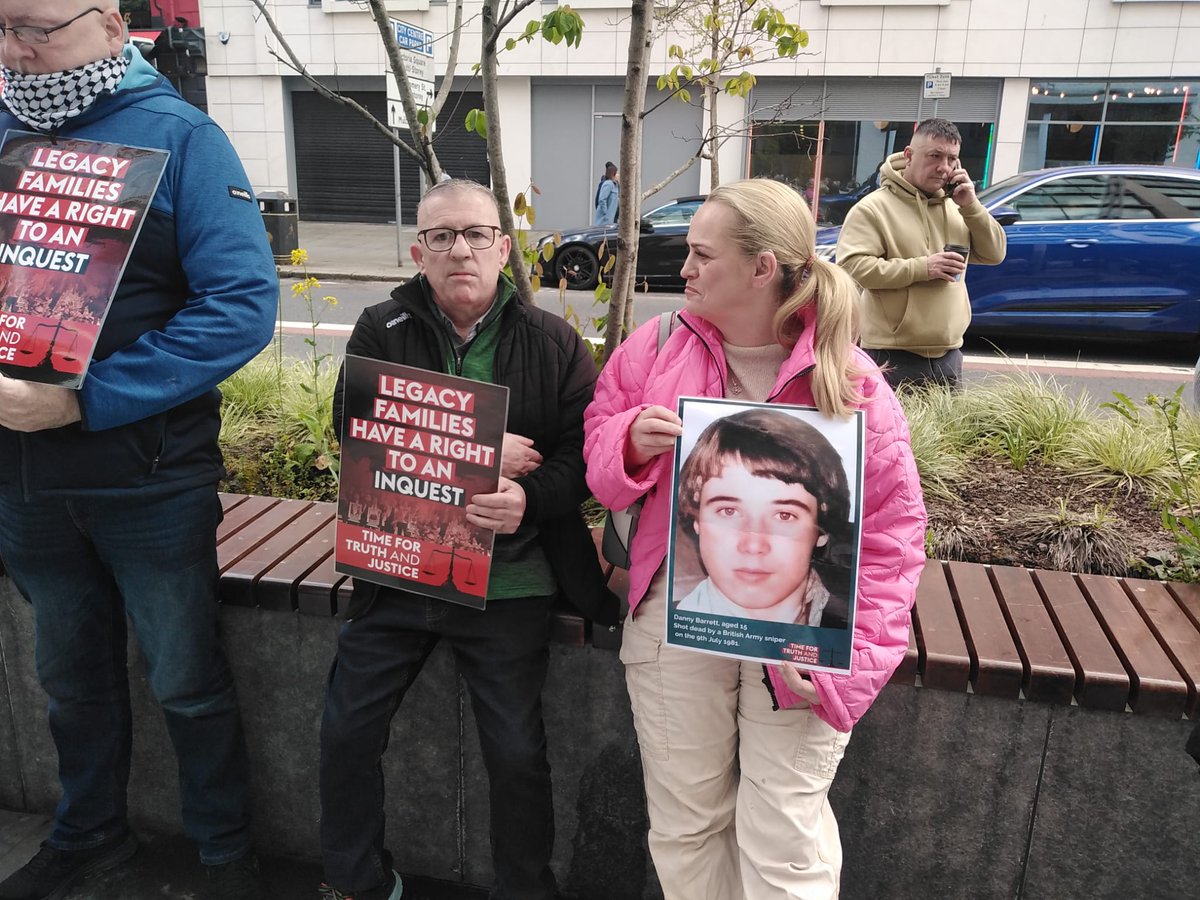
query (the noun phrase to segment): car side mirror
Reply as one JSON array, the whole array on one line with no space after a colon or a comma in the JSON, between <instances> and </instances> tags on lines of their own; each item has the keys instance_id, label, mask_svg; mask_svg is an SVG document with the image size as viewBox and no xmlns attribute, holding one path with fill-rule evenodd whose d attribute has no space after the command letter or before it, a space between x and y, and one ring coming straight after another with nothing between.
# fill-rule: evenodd
<instances>
[{"instance_id":1,"label":"car side mirror","mask_svg":"<svg viewBox=\"0 0 1200 900\"><path fill-rule=\"evenodd\" d=\"M652 223L647 218L641 218L639 224L639 232L643 234L653 233L655 229Z\"/></svg>"},{"instance_id":2,"label":"car side mirror","mask_svg":"<svg viewBox=\"0 0 1200 900\"><path fill-rule=\"evenodd\" d=\"M991 210L991 214L1001 226L1009 226L1021 220L1021 215L1019 211L1013 207L1005 205L1001 205Z\"/></svg>"}]
</instances>

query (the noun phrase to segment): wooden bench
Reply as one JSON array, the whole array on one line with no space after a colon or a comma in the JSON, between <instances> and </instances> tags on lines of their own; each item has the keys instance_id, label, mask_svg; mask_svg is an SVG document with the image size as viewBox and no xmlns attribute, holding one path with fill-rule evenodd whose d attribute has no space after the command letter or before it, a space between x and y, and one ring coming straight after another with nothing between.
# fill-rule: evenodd
<instances>
[{"instance_id":1,"label":"wooden bench","mask_svg":"<svg viewBox=\"0 0 1200 900\"><path fill-rule=\"evenodd\" d=\"M892 682L1006 698L1038 701L1169 718L1197 717L1200 686L1200 586L940 561L927 562L919 587L908 651ZM226 494L221 496L226 515L217 533L222 602L318 616L343 615L350 596L350 579L333 571L334 504ZM555 611L554 640L573 646L620 647L620 629L595 628L567 606ZM628 590L627 573L606 566L613 590L621 596Z\"/></svg>"}]
</instances>

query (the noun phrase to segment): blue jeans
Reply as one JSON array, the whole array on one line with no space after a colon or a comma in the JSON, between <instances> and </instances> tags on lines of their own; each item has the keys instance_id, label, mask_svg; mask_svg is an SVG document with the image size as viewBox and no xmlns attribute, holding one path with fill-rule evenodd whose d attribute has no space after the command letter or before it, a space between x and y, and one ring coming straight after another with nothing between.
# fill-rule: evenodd
<instances>
[{"instance_id":1,"label":"blue jeans","mask_svg":"<svg viewBox=\"0 0 1200 900\"><path fill-rule=\"evenodd\" d=\"M381 760L388 743L391 720L435 645L443 637L449 642L470 694L489 782L491 846L496 877L490 900L554 900L556 880L549 867L554 838L551 782L541 701L548 665L550 597L490 600L485 611L385 588L366 615L345 622L329 679L321 731L320 785L322 808L320 835L326 882L346 892L370 889L386 879L391 860L384 846L384 790Z\"/></svg>"},{"instance_id":2,"label":"blue jeans","mask_svg":"<svg viewBox=\"0 0 1200 900\"><path fill-rule=\"evenodd\" d=\"M179 762L183 820L187 834L198 843L202 863L213 865L233 861L250 850L246 752L233 685L218 631L216 531L222 512L213 486L207 485L168 495L129 493L118 498L90 499L39 498L30 502L0 494L0 553L7 571L34 609L36 675L49 697L49 725L58 753L62 794L49 844L63 850L91 848L126 832L132 726L127 667L127 615L136 633L151 688L161 707Z\"/></svg>"}]
</instances>

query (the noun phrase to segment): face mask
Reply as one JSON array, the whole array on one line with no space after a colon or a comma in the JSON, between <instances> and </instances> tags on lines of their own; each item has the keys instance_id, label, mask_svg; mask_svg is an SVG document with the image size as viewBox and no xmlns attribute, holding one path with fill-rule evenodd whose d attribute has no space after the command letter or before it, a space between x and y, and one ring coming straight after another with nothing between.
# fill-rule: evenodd
<instances>
[{"instance_id":1,"label":"face mask","mask_svg":"<svg viewBox=\"0 0 1200 900\"><path fill-rule=\"evenodd\" d=\"M129 61L123 56L98 60L77 68L61 72L31 75L18 73L6 67L0 68L4 81L3 100L11 112L24 123L38 130L47 131L61 127L63 123L79 115L91 106L104 93L114 93L127 71Z\"/></svg>"}]
</instances>

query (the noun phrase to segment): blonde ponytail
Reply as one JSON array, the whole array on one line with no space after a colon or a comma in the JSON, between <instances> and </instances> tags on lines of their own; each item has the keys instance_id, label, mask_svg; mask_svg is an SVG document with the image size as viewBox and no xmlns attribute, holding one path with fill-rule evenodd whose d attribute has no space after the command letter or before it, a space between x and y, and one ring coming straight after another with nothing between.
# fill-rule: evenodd
<instances>
[{"instance_id":1,"label":"blonde ponytail","mask_svg":"<svg viewBox=\"0 0 1200 900\"><path fill-rule=\"evenodd\" d=\"M774 255L780 270L781 304L772 321L777 340L784 346L793 347L809 320L815 330L814 345L813 395L818 408L827 415L844 416L864 401L859 387L866 371L853 361L853 348L858 336L858 286L843 270L815 255L815 222L803 197L789 186L770 179L758 178L722 185L710 194L707 202L721 202L734 212L734 223L730 237L749 257L767 250ZM812 306L812 315L804 314Z\"/></svg>"}]
</instances>

